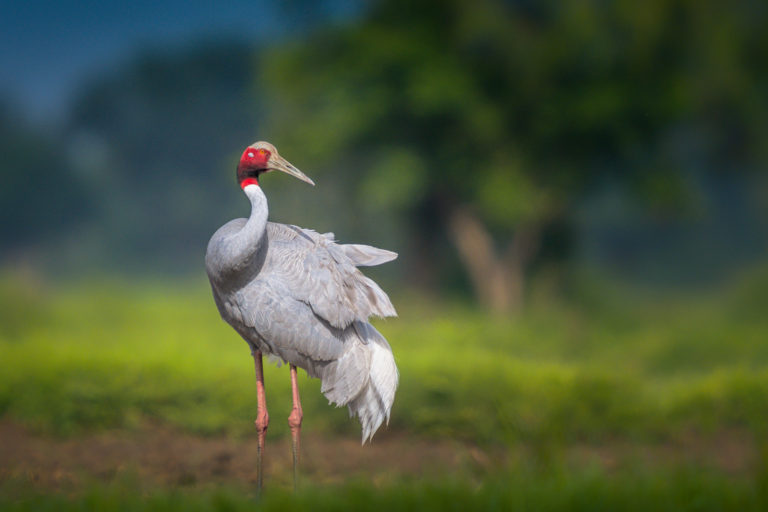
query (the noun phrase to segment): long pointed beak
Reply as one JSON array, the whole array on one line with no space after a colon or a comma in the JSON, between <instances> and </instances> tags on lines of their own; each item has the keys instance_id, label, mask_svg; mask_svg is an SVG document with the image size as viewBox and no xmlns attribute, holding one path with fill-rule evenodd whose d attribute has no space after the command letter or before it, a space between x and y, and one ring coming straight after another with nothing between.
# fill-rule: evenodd
<instances>
[{"instance_id":1,"label":"long pointed beak","mask_svg":"<svg viewBox=\"0 0 768 512\"><path fill-rule=\"evenodd\" d=\"M314 187L315 183L311 179L283 158L279 156L275 158L270 158L268 165L268 170L276 170L284 172L310 184Z\"/></svg>"}]
</instances>

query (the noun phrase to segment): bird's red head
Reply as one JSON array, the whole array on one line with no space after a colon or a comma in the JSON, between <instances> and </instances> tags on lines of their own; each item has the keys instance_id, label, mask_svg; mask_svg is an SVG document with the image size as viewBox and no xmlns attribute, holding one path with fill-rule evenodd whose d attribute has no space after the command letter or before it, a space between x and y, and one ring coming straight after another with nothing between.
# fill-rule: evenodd
<instances>
[{"instance_id":1,"label":"bird's red head","mask_svg":"<svg viewBox=\"0 0 768 512\"><path fill-rule=\"evenodd\" d=\"M313 185L313 181L279 155L276 148L271 144L265 141L259 141L246 148L242 155L237 168L237 177L239 185L244 189L249 185L259 185L258 180L259 176L263 173L274 171L281 171Z\"/></svg>"},{"instance_id":2,"label":"bird's red head","mask_svg":"<svg viewBox=\"0 0 768 512\"><path fill-rule=\"evenodd\" d=\"M259 174L267 169L269 160L271 156L271 152L268 149L248 147L242 154L237 170L237 176L240 186L244 189L247 185L254 184L258 185L257 179Z\"/></svg>"}]
</instances>

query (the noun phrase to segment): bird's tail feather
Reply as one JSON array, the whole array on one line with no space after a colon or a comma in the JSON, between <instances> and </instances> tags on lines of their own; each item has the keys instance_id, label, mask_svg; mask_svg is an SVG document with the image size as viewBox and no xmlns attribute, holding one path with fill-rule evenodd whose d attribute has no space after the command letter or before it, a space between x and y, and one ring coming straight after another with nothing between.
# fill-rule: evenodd
<instances>
[{"instance_id":1,"label":"bird's tail feather","mask_svg":"<svg viewBox=\"0 0 768 512\"><path fill-rule=\"evenodd\" d=\"M357 321L353 325L358 337L342 357L325 367L323 373L321 390L329 401L339 406L347 405L351 416L357 416L361 424L363 443L371 439L384 420L388 422L399 378L398 372L390 346L384 337L370 323Z\"/></svg>"},{"instance_id":2,"label":"bird's tail feather","mask_svg":"<svg viewBox=\"0 0 768 512\"><path fill-rule=\"evenodd\" d=\"M366 342L371 354L370 374L367 384L356 397L347 404L351 416L357 415L362 427L362 443L370 440L383 422L389 422L390 413L398 383L399 375L390 346L384 337L371 324L359 322L354 325Z\"/></svg>"},{"instance_id":3,"label":"bird's tail feather","mask_svg":"<svg viewBox=\"0 0 768 512\"><path fill-rule=\"evenodd\" d=\"M321 391L331 403L341 406L345 405L362 391L369 379L369 371L371 360L371 353L367 346L358 339L348 341L351 345L340 358L329 364L323 371Z\"/></svg>"}]
</instances>

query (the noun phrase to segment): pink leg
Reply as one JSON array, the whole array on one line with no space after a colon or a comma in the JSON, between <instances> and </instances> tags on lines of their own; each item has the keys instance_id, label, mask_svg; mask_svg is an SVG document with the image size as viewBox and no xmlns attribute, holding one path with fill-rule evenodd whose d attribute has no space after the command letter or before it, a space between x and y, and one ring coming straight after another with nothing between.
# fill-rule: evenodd
<instances>
[{"instance_id":1,"label":"pink leg","mask_svg":"<svg viewBox=\"0 0 768 512\"><path fill-rule=\"evenodd\" d=\"M301 406L297 381L297 370L295 365L290 365L290 370L292 390L293 407L289 416L288 421L292 437L292 448L294 476L294 491L297 487L298 477L298 468L300 444L300 433L303 416L303 412Z\"/></svg>"},{"instance_id":2,"label":"pink leg","mask_svg":"<svg viewBox=\"0 0 768 512\"><path fill-rule=\"evenodd\" d=\"M253 349L252 354L254 359L257 384L257 418L255 421L258 437L257 456L257 484L258 492L262 491L263 471L262 459L265 446L265 438L269 420L269 416L267 411L263 372L262 356L261 352Z\"/></svg>"}]
</instances>

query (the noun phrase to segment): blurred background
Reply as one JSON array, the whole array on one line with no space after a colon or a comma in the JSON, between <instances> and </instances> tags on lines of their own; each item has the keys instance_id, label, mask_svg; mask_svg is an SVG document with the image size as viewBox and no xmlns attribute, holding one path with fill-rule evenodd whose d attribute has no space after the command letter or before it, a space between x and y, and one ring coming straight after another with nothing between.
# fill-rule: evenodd
<instances>
[{"instance_id":1,"label":"blurred background","mask_svg":"<svg viewBox=\"0 0 768 512\"><path fill-rule=\"evenodd\" d=\"M0 378L0 411L6 462L0 472L1 499L28 505L13 487L35 495L98 487L128 474L139 475L124 486L157 485L164 491L216 482L236 487L225 501L236 508L254 476L243 453L252 448L255 398L247 346L218 319L202 266L207 239L222 223L250 212L235 179L235 165L244 146L265 139L318 184L313 189L285 176L269 175L263 181L273 220L336 233L337 240L380 246L400 253L397 262L368 271L391 295L402 318L376 324L393 345L402 376L391 425L368 452L340 445L358 434L344 412L326 407L317 382L304 379L305 427L330 453L306 443L306 481L339 486L360 478L354 495L381 498L405 485L413 500L456 499L541 503L536 490L557 484L565 507L596 494L609 502L677 506L698 495L707 506L760 506L768 501L768 141L768 7L765 3L669 0L532 2L519 0L316 2L81 2L32 1L0 4L0 252L0 355L8 368ZM213 458L185 459L192 450L167 451L159 464L131 458L117 474L89 461L68 462L61 443L93 443L100 439L107 469L118 437L142 447L179 438ZM266 376L272 419L288 416L287 371L270 367ZM288 456L271 466L272 478L288 489ZM325 462L340 453L370 461L351 467ZM283 424L269 429L276 443L285 442ZM409 464L386 453L414 452Z\"/></svg>"}]
</instances>

